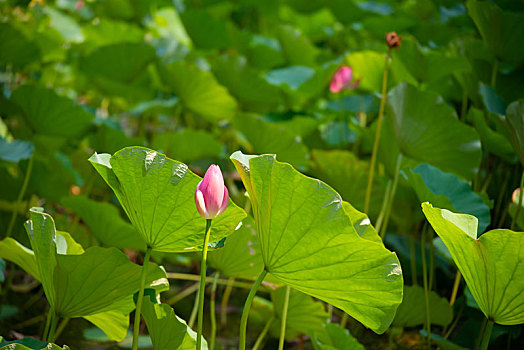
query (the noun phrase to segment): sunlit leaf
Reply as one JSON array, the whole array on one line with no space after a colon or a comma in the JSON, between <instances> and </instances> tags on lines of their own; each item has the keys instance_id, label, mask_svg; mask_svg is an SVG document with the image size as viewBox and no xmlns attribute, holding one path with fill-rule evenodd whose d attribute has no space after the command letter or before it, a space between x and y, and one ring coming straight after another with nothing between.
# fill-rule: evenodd
<instances>
[{"instance_id":1,"label":"sunlit leaf","mask_svg":"<svg viewBox=\"0 0 524 350\"><path fill-rule=\"evenodd\" d=\"M396 308L402 299L402 272L396 255L385 249L383 245L360 237L343 208L341 196L321 181L306 177L295 170L288 164L277 162L273 155L257 156L247 156L237 152L230 156L242 178L251 200L265 267L272 276L298 290L327 302L343 310L376 332L381 333L388 328L394 316Z\"/></svg>"},{"instance_id":2,"label":"sunlit leaf","mask_svg":"<svg viewBox=\"0 0 524 350\"><path fill-rule=\"evenodd\" d=\"M339 326L338 324L334 323L328 323L324 325L324 330L316 333L312 340L312 343L315 350L365 350L364 346L360 344L356 338L354 338L348 330Z\"/></svg>"}]
</instances>

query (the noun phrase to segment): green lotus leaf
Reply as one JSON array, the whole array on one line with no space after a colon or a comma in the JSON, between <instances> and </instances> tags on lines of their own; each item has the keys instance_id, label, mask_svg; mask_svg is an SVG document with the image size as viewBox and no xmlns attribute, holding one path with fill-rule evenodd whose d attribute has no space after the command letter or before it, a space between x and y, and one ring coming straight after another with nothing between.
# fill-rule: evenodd
<instances>
[{"instance_id":1,"label":"green lotus leaf","mask_svg":"<svg viewBox=\"0 0 524 350\"><path fill-rule=\"evenodd\" d=\"M29 159L32 155L34 150L34 146L29 142L20 140L16 140L9 142L4 139L0 136L0 159L11 162L15 162L17 163L21 160L25 159Z\"/></svg>"},{"instance_id":2,"label":"green lotus leaf","mask_svg":"<svg viewBox=\"0 0 524 350\"><path fill-rule=\"evenodd\" d=\"M146 297L143 301L142 313L146 323L151 340L155 349L168 349L191 350L195 349L196 343L196 333L187 325L185 321L177 316L169 305L152 302L151 299ZM204 338L202 344L202 349L208 349L207 343Z\"/></svg>"},{"instance_id":3,"label":"green lotus leaf","mask_svg":"<svg viewBox=\"0 0 524 350\"><path fill-rule=\"evenodd\" d=\"M300 291L325 301L343 310L376 332L381 334L388 328L402 299L402 271L396 255L384 248L383 244L360 237L344 209L340 195L323 182L304 176L288 164L277 162L274 155L249 156L236 151L231 157L250 196L265 268L274 278Z\"/></svg>"},{"instance_id":4,"label":"green lotus leaf","mask_svg":"<svg viewBox=\"0 0 524 350\"><path fill-rule=\"evenodd\" d=\"M340 325L333 323L328 323L324 325L324 330L321 332L317 332L313 338L312 343L315 350L365 350L364 346L359 343L357 339L353 337L347 329L340 327Z\"/></svg>"},{"instance_id":5,"label":"green lotus leaf","mask_svg":"<svg viewBox=\"0 0 524 350\"><path fill-rule=\"evenodd\" d=\"M423 163L415 168L405 171L404 175L409 183L415 191L420 202L428 201L437 206L443 208L450 210L473 215L479 220L479 232L484 232L491 222L490 209L483 201L481 197L473 191L469 183L459 179L456 175L449 173L445 173L438 169L426 163Z\"/></svg>"},{"instance_id":6,"label":"green lotus leaf","mask_svg":"<svg viewBox=\"0 0 524 350\"><path fill-rule=\"evenodd\" d=\"M74 103L71 99L57 95L53 90L34 85L21 85L11 94L11 100L18 105L23 112L23 115L30 128L37 134L62 137L70 139L78 138L84 134L90 126L94 116L88 112L81 106Z\"/></svg>"},{"instance_id":7,"label":"green lotus leaf","mask_svg":"<svg viewBox=\"0 0 524 350\"><path fill-rule=\"evenodd\" d=\"M510 104L506 111L506 117L505 119L511 144L512 145L522 164L524 164L524 99L521 99Z\"/></svg>"},{"instance_id":8,"label":"green lotus leaf","mask_svg":"<svg viewBox=\"0 0 524 350\"><path fill-rule=\"evenodd\" d=\"M87 320L92 323L105 333L106 336L111 340L118 341L122 341L126 337L129 326L129 313L132 309L128 311L126 310L111 310L83 317Z\"/></svg>"},{"instance_id":9,"label":"green lotus leaf","mask_svg":"<svg viewBox=\"0 0 524 350\"><path fill-rule=\"evenodd\" d=\"M161 150L167 155L183 162L192 162L204 159L205 158L219 158L223 151L223 146L211 133L201 130L184 129L176 132L166 132L155 135L153 142L153 148Z\"/></svg>"},{"instance_id":10,"label":"green lotus leaf","mask_svg":"<svg viewBox=\"0 0 524 350\"><path fill-rule=\"evenodd\" d=\"M195 46L202 49L225 49L231 46L228 30L228 23L220 19L214 18L209 12L202 10L188 9L180 14L180 17L186 30Z\"/></svg>"},{"instance_id":11,"label":"green lotus leaf","mask_svg":"<svg viewBox=\"0 0 524 350\"><path fill-rule=\"evenodd\" d=\"M29 337L25 337L22 339L11 341L7 341L0 336L0 350L69 350L70 348L65 345L61 347L53 343L49 343L45 342Z\"/></svg>"},{"instance_id":12,"label":"green lotus leaf","mask_svg":"<svg viewBox=\"0 0 524 350\"><path fill-rule=\"evenodd\" d=\"M282 47L283 54L290 65L298 65L311 66L315 64L316 57L318 53L318 49L312 44L307 36L302 33L300 29L292 27L288 25L282 25L277 28L278 38Z\"/></svg>"},{"instance_id":13,"label":"green lotus leaf","mask_svg":"<svg viewBox=\"0 0 524 350\"><path fill-rule=\"evenodd\" d=\"M486 318L502 325L511 325L524 323L524 269L524 252L521 248L524 244L524 234L509 230L499 229L488 231L478 238L477 231L477 219L473 216L465 214L456 214L444 209L434 208L430 203L422 203L423 211L436 233L440 236L450 252L458 268L461 272L473 296Z\"/></svg>"},{"instance_id":14,"label":"green lotus leaf","mask_svg":"<svg viewBox=\"0 0 524 350\"><path fill-rule=\"evenodd\" d=\"M486 44L498 59L507 60L514 62L518 62L524 59L524 49L521 44L521 40L524 35L524 27L521 25L524 20L524 15L520 13L506 12L494 3L489 1L483 1L469 0L467 3L468 13L473 20Z\"/></svg>"},{"instance_id":15,"label":"green lotus leaf","mask_svg":"<svg viewBox=\"0 0 524 350\"><path fill-rule=\"evenodd\" d=\"M104 202L97 202L85 196L69 196L62 199L62 204L66 207L72 209L82 220L87 226L96 239L107 246L123 249L131 249L145 251L147 247L146 246L139 234L133 226L122 218L117 208L112 204Z\"/></svg>"},{"instance_id":16,"label":"green lotus leaf","mask_svg":"<svg viewBox=\"0 0 524 350\"><path fill-rule=\"evenodd\" d=\"M34 42L30 40L20 31L9 23L0 23L0 65L12 64L14 68L22 68L32 62L39 60L41 55L38 45Z\"/></svg>"},{"instance_id":17,"label":"green lotus leaf","mask_svg":"<svg viewBox=\"0 0 524 350\"><path fill-rule=\"evenodd\" d=\"M197 67L183 62L174 62L165 67L161 66L159 68L161 76L164 81L179 97L185 106L193 112L202 116L211 122L216 122L220 120L228 120L232 118L236 111L237 107L236 101L232 98L227 89L218 83L212 73L204 71Z\"/></svg>"},{"instance_id":18,"label":"green lotus leaf","mask_svg":"<svg viewBox=\"0 0 524 350\"><path fill-rule=\"evenodd\" d=\"M398 309L392 325L403 327L412 327L424 324L426 320L426 309L424 291L422 287L416 285L412 286L404 286L404 298L402 303ZM433 291L430 291L429 298L429 303L431 323L433 325L446 326L451 323L453 316L453 311L447 299L441 297Z\"/></svg>"},{"instance_id":19,"label":"green lotus leaf","mask_svg":"<svg viewBox=\"0 0 524 350\"><path fill-rule=\"evenodd\" d=\"M241 222L232 235L227 240L224 247L215 251L210 252L208 256L209 265L218 271L222 275L230 277L250 279L255 280L264 268L260 250L260 245L258 241L255 222L249 215Z\"/></svg>"},{"instance_id":20,"label":"green lotus leaf","mask_svg":"<svg viewBox=\"0 0 524 350\"><path fill-rule=\"evenodd\" d=\"M454 109L445 103L441 97L434 93L420 91L408 84L402 83L391 90L388 94L387 100L388 110L393 122L393 128L400 151L405 155L422 162L426 162L448 172L452 172L467 179L471 179L479 168L481 157L481 145L479 137L475 129L460 122L457 118Z\"/></svg>"},{"instance_id":21,"label":"green lotus leaf","mask_svg":"<svg viewBox=\"0 0 524 350\"><path fill-rule=\"evenodd\" d=\"M170 159L158 152L142 147L129 147L119 151L112 156L108 154L94 154L89 160L110 187L112 188L133 225L140 234L143 241L155 251L170 252L184 252L201 249L205 227L205 220L198 214L194 200L195 189L201 178L190 171L186 165L177 161ZM216 242L233 233L234 229L246 215L244 211L238 207L230 200L227 209L213 221L210 237L210 242Z\"/></svg>"}]
</instances>

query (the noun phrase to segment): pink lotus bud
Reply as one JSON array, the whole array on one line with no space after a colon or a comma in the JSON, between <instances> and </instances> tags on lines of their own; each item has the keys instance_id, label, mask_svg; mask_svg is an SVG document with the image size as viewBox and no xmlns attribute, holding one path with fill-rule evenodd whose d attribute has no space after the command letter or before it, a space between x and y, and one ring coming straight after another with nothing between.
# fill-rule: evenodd
<instances>
[{"instance_id":1,"label":"pink lotus bud","mask_svg":"<svg viewBox=\"0 0 524 350\"><path fill-rule=\"evenodd\" d=\"M197 185L195 193L195 200L197 209L200 215L206 219L214 219L226 209L228 204L229 198L228 191L224 183L223 177L219 166L213 164L208 169L202 181Z\"/></svg>"},{"instance_id":2,"label":"pink lotus bud","mask_svg":"<svg viewBox=\"0 0 524 350\"><path fill-rule=\"evenodd\" d=\"M355 82L352 82L352 69L348 66L342 66L336 71L331 80L330 85L330 91L333 93L337 93L344 89L351 90L355 89L359 85L360 80L356 80Z\"/></svg>"},{"instance_id":3,"label":"pink lotus bud","mask_svg":"<svg viewBox=\"0 0 524 350\"><path fill-rule=\"evenodd\" d=\"M513 202L518 204L520 197L520 188L516 188L512 194L512 200Z\"/></svg>"}]
</instances>

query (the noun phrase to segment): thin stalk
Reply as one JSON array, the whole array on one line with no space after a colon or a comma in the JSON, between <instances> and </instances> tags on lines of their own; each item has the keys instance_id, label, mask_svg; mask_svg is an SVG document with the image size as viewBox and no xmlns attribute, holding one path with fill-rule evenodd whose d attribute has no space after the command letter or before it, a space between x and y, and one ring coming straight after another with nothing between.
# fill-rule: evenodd
<instances>
[{"instance_id":1,"label":"thin stalk","mask_svg":"<svg viewBox=\"0 0 524 350\"><path fill-rule=\"evenodd\" d=\"M209 349L214 350L215 346L216 330L216 322L215 303L216 295L217 283L216 283L219 276L219 275L218 271L215 275L212 287L210 302L210 306L211 328L211 336Z\"/></svg>"},{"instance_id":2,"label":"thin stalk","mask_svg":"<svg viewBox=\"0 0 524 350\"><path fill-rule=\"evenodd\" d=\"M389 198L391 194L392 182L392 180L388 180L386 187L386 189L380 212L376 222L375 228L378 234L379 232L380 234L381 227L382 227L385 216L387 210L387 206L389 202Z\"/></svg>"},{"instance_id":3,"label":"thin stalk","mask_svg":"<svg viewBox=\"0 0 524 350\"><path fill-rule=\"evenodd\" d=\"M27 319L19 323L12 326L11 325L11 329L16 330L22 329L31 325L38 323L46 318L44 314L40 314L42 315L38 315L29 319Z\"/></svg>"},{"instance_id":4,"label":"thin stalk","mask_svg":"<svg viewBox=\"0 0 524 350\"><path fill-rule=\"evenodd\" d=\"M202 276L194 274L178 273L166 273L168 279L175 279L193 281L200 281L201 277ZM219 285L228 285L228 283L232 283L233 287L235 287L247 289L251 289L252 283L240 281L236 281L234 278L232 282L230 282L230 279L219 278L216 283ZM206 283L213 283L214 277L210 276L206 278ZM267 289L267 287L263 286L262 287Z\"/></svg>"},{"instance_id":5,"label":"thin stalk","mask_svg":"<svg viewBox=\"0 0 524 350\"><path fill-rule=\"evenodd\" d=\"M275 319L275 318L273 315L268 321L264 327L262 331L258 337L252 349L253 350L258 350L262 344L262 343L270 328Z\"/></svg>"},{"instance_id":6,"label":"thin stalk","mask_svg":"<svg viewBox=\"0 0 524 350\"><path fill-rule=\"evenodd\" d=\"M458 270L457 270L453 287L452 292L449 303L451 307L454 305L456 298L457 294L461 279L461 272Z\"/></svg>"},{"instance_id":7,"label":"thin stalk","mask_svg":"<svg viewBox=\"0 0 524 350\"><path fill-rule=\"evenodd\" d=\"M253 285L249 293L245 303L241 318L239 340L239 350L245 350L246 346L246 339L247 323L248 317L252 302L254 298L259 287L267 274L267 270L264 269L261 273L258 278Z\"/></svg>"},{"instance_id":8,"label":"thin stalk","mask_svg":"<svg viewBox=\"0 0 524 350\"><path fill-rule=\"evenodd\" d=\"M385 63L382 81L382 88L381 93L382 93L379 110L376 133L373 148L371 161L370 166L365 198L364 211L366 213L368 213L371 194L373 180L374 170L376 162L378 150L381 134L381 130L383 121L383 117L386 99L387 85L388 73L390 58L390 52L385 56Z\"/></svg>"},{"instance_id":9,"label":"thin stalk","mask_svg":"<svg viewBox=\"0 0 524 350\"><path fill-rule=\"evenodd\" d=\"M382 227L380 227L381 231L380 235L383 241L384 240L391 212L396 191L398 183L402 161L402 155L400 152L397 157L394 177L393 181L390 195L389 195L387 207L384 220Z\"/></svg>"},{"instance_id":10,"label":"thin stalk","mask_svg":"<svg viewBox=\"0 0 524 350\"><path fill-rule=\"evenodd\" d=\"M53 315L50 327L49 332L47 339L47 342L53 343L55 340L55 332L59 318L53 311Z\"/></svg>"},{"instance_id":11,"label":"thin stalk","mask_svg":"<svg viewBox=\"0 0 524 350\"><path fill-rule=\"evenodd\" d=\"M475 344L475 349L478 350L479 350L480 346L484 336L487 323L488 319L484 318L480 331Z\"/></svg>"},{"instance_id":12,"label":"thin stalk","mask_svg":"<svg viewBox=\"0 0 524 350\"><path fill-rule=\"evenodd\" d=\"M16 220L17 215L19 206L25 194L28 184L32 171L34 159L33 155L29 160L28 165L24 178L23 183L16 201L8 227L6 234L6 238L11 236Z\"/></svg>"},{"instance_id":13,"label":"thin stalk","mask_svg":"<svg viewBox=\"0 0 524 350\"><path fill-rule=\"evenodd\" d=\"M227 308L230 296L233 289L233 287L235 280L232 276L228 280L221 302L221 328L223 329L226 327L227 323Z\"/></svg>"},{"instance_id":14,"label":"thin stalk","mask_svg":"<svg viewBox=\"0 0 524 350\"><path fill-rule=\"evenodd\" d=\"M52 319L54 315L54 309L51 307L48 312L44 329L42 336L42 339L45 340L48 338L49 329L51 324Z\"/></svg>"},{"instance_id":15,"label":"thin stalk","mask_svg":"<svg viewBox=\"0 0 524 350\"><path fill-rule=\"evenodd\" d=\"M138 350L138 340L140 331L141 311L144 293L144 289L147 272L148 265L152 250L149 246L146 251L142 268L139 293L137 300L135 315L133 333L133 337L132 350Z\"/></svg>"},{"instance_id":16,"label":"thin stalk","mask_svg":"<svg viewBox=\"0 0 524 350\"><path fill-rule=\"evenodd\" d=\"M463 303L460 307L459 311L456 316L453 322L447 331L446 328L443 330L444 338L447 339L451 334L457 325L461 317L464 310L464 305Z\"/></svg>"},{"instance_id":17,"label":"thin stalk","mask_svg":"<svg viewBox=\"0 0 524 350\"><path fill-rule=\"evenodd\" d=\"M55 339L58 339L61 334L67 325L70 319L71 318L64 318L58 327L56 331Z\"/></svg>"},{"instance_id":18,"label":"thin stalk","mask_svg":"<svg viewBox=\"0 0 524 350\"><path fill-rule=\"evenodd\" d=\"M423 228L421 236L421 249L422 259L423 279L423 283L425 299L426 322L427 338L428 349L431 349L431 321L429 305L429 291L426 261L425 243L426 239L426 235L428 227L428 224L426 220Z\"/></svg>"},{"instance_id":19,"label":"thin stalk","mask_svg":"<svg viewBox=\"0 0 524 350\"><path fill-rule=\"evenodd\" d=\"M332 321L333 311L333 306L331 304L327 304L328 318L328 322L331 322Z\"/></svg>"},{"instance_id":20,"label":"thin stalk","mask_svg":"<svg viewBox=\"0 0 524 350\"><path fill-rule=\"evenodd\" d=\"M367 116L366 112L359 112L359 124L362 129L364 129L366 126L367 120ZM359 152L359 149L361 141L361 137L362 136L358 135L353 145L353 147L352 152L356 155L358 156Z\"/></svg>"},{"instance_id":21,"label":"thin stalk","mask_svg":"<svg viewBox=\"0 0 524 350\"><path fill-rule=\"evenodd\" d=\"M189 287L174 295L174 296L167 300L167 304L172 305L173 305L179 301L192 294L199 290L199 283L195 283Z\"/></svg>"},{"instance_id":22,"label":"thin stalk","mask_svg":"<svg viewBox=\"0 0 524 350\"><path fill-rule=\"evenodd\" d=\"M504 179L497 198L493 216L494 220L492 221L496 223L495 218L500 219L501 215L500 210L502 205L504 201L504 196L506 193L507 188L511 175L512 171L503 171L506 169L502 169L502 172L505 173ZM500 222L497 227L501 227L501 226Z\"/></svg>"},{"instance_id":23,"label":"thin stalk","mask_svg":"<svg viewBox=\"0 0 524 350\"><path fill-rule=\"evenodd\" d=\"M192 310L189 321L188 323L189 327L193 329L196 320L198 308L198 304L200 291L200 282L199 284L199 288L198 288L196 296Z\"/></svg>"},{"instance_id":24,"label":"thin stalk","mask_svg":"<svg viewBox=\"0 0 524 350\"><path fill-rule=\"evenodd\" d=\"M498 71L498 67L499 63L498 59L495 59L495 61L492 68L491 81L491 86L494 90L496 86L496 80Z\"/></svg>"},{"instance_id":25,"label":"thin stalk","mask_svg":"<svg viewBox=\"0 0 524 350\"><path fill-rule=\"evenodd\" d=\"M284 346L285 338L286 327L287 317L288 308L289 304L290 288L289 286L286 286L286 291L284 303L282 313L281 326L279 342L279 346L278 348L279 350L283 350Z\"/></svg>"},{"instance_id":26,"label":"thin stalk","mask_svg":"<svg viewBox=\"0 0 524 350\"><path fill-rule=\"evenodd\" d=\"M203 319L204 297L204 290L206 282L206 272L207 256L209 240L210 233L212 221L211 219L206 219L206 225L204 241L201 263L201 276L199 292L198 297L199 302L198 313L197 338L196 350L201 350L202 336Z\"/></svg>"},{"instance_id":27,"label":"thin stalk","mask_svg":"<svg viewBox=\"0 0 524 350\"><path fill-rule=\"evenodd\" d=\"M410 258L410 264L412 276L412 285L417 285L417 275L416 262L416 258L415 239L414 238L411 234L409 237Z\"/></svg>"},{"instance_id":28,"label":"thin stalk","mask_svg":"<svg viewBox=\"0 0 524 350\"><path fill-rule=\"evenodd\" d=\"M341 328L345 328L347 324L348 320L348 314L344 312L342 317L341 319L340 326Z\"/></svg>"},{"instance_id":29,"label":"thin stalk","mask_svg":"<svg viewBox=\"0 0 524 350\"><path fill-rule=\"evenodd\" d=\"M430 229L428 229L429 236L427 238L429 245L429 283L428 281L429 290L436 290L435 283L436 285L435 280L437 279L434 278L435 272L435 263L434 254L433 235L433 231L430 227Z\"/></svg>"},{"instance_id":30,"label":"thin stalk","mask_svg":"<svg viewBox=\"0 0 524 350\"><path fill-rule=\"evenodd\" d=\"M522 204L522 199L524 195L524 170L521 177L520 187L520 191L518 205L514 216L512 220L511 226L511 230L514 230L515 224L517 221L521 210Z\"/></svg>"}]
</instances>

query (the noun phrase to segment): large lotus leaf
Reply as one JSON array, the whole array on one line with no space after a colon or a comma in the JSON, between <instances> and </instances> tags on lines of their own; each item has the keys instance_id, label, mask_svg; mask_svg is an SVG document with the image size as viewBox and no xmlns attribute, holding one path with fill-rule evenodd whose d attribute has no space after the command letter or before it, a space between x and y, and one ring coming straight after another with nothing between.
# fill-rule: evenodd
<instances>
[{"instance_id":1,"label":"large lotus leaf","mask_svg":"<svg viewBox=\"0 0 524 350\"><path fill-rule=\"evenodd\" d=\"M475 175L479 167L482 153L479 137L475 129L460 122L457 118L454 109L445 103L439 95L429 92L424 92L403 82L389 92L387 100L388 109L393 121L393 128L400 150L403 154L422 162L426 162L438 167L442 170L455 173L465 178L470 179Z\"/></svg>"},{"instance_id":2,"label":"large lotus leaf","mask_svg":"<svg viewBox=\"0 0 524 350\"><path fill-rule=\"evenodd\" d=\"M21 244L15 240L11 238L6 238L0 242L0 257L3 259L8 260L13 262L35 278L35 279L40 280L40 275L39 270L36 259L34 255L33 251L25 247Z\"/></svg>"},{"instance_id":3,"label":"large lotus leaf","mask_svg":"<svg viewBox=\"0 0 524 350\"><path fill-rule=\"evenodd\" d=\"M90 52L99 47L125 42L131 42L135 43L143 41L144 35L144 31L138 26L130 24L127 22L114 20L104 17L100 17L96 24L91 22L82 27L82 30L86 38L85 42L82 44L82 48L87 51Z\"/></svg>"},{"instance_id":4,"label":"large lotus leaf","mask_svg":"<svg viewBox=\"0 0 524 350\"><path fill-rule=\"evenodd\" d=\"M255 34L251 38L247 50L246 55L251 65L254 67L262 69L271 69L275 67L283 65L285 62L284 56L282 52L282 48L279 41L274 38Z\"/></svg>"},{"instance_id":5,"label":"large lotus leaf","mask_svg":"<svg viewBox=\"0 0 524 350\"><path fill-rule=\"evenodd\" d=\"M460 179L454 174L442 172L441 170L426 163L423 163L412 170L410 169L403 173L406 178L415 191L420 202L430 202L436 206L450 210L473 215L479 220L479 232L483 233L491 222L490 209L483 201L481 197L473 191L469 183Z\"/></svg>"},{"instance_id":6,"label":"large lotus leaf","mask_svg":"<svg viewBox=\"0 0 524 350\"><path fill-rule=\"evenodd\" d=\"M12 64L14 68L22 68L33 61L37 61L40 57L40 50L36 43L30 40L20 31L8 23L0 23L0 65Z\"/></svg>"},{"instance_id":7,"label":"large lotus leaf","mask_svg":"<svg viewBox=\"0 0 524 350\"><path fill-rule=\"evenodd\" d=\"M110 310L104 312L83 317L95 325L105 333L110 340L118 341L122 341L126 337L127 331L129 327L129 313L127 312L123 313L117 310Z\"/></svg>"},{"instance_id":8,"label":"large lotus leaf","mask_svg":"<svg viewBox=\"0 0 524 350\"><path fill-rule=\"evenodd\" d=\"M506 123L509 135L510 141L522 164L524 164L524 99L521 99L510 104L506 111Z\"/></svg>"},{"instance_id":9,"label":"large lotus leaf","mask_svg":"<svg viewBox=\"0 0 524 350\"><path fill-rule=\"evenodd\" d=\"M33 249L40 277L47 299L57 314L63 317L83 317L106 311L115 310L131 312L133 303L132 296L139 288L141 267L130 262L126 255L115 248L91 247L81 255L76 246L72 245L73 251L69 251L66 245L74 242L69 235L64 236L56 233L53 218L47 214L43 213L37 208L33 208L30 212L31 219L26 222L26 227ZM147 276L146 284L160 291L169 289L164 270L151 263Z\"/></svg>"},{"instance_id":10,"label":"large lotus leaf","mask_svg":"<svg viewBox=\"0 0 524 350\"><path fill-rule=\"evenodd\" d=\"M142 147L129 147L119 151L112 156L108 154L95 154L90 158L90 162L113 190L133 225L141 235L143 241L155 251L172 252L182 252L201 249L205 227L205 220L198 214L194 200L195 189L201 178L190 171L186 165L177 161L170 159L158 152ZM233 233L234 229L246 214L230 200L228 208L213 221L210 237L210 242L216 242Z\"/></svg>"},{"instance_id":11,"label":"large lotus leaf","mask_svg":"<svg viewBox=\"0 0 524 350\"><path fill-rule=\"evenodd\" d=\"M363 238L356 232L350 219L344 209L340 195L323 182L303 175L294 169L289 164L277 162L274 155L254 156L246 156L237 151L231 157L250 196L265 268L274 277L300 291L325 301L343 310L376 332L381 333L387 329L392 321L397 307L402 299L402 271L396 255L388 250L381 244Z\"/></svg>"},{"instance_id":12,"label":"large lotus leaf","mask_svg":"<svg viewBox=\"0 0 524 350\"><path fill-rule=\"evenodd\" d=\"M155 349L167 349L190 350L195 349L196 343L196 334L187 325L185 321L177 316L171 306L152 302L151 299L146 297L143 301L142 313L146 323L151 340ZM202 349L208 349L207 343L204 338L202 344Z\"/></svg>"},{"instance_id":13,"label":"large lotus leaf","mask_svg":"<svg viewBox=\"0 0 524 350\"><path fill-rule=\"evenodd\" d=\"M210 72L204 71L197 67L183 62L175 62L164 67L160 67L162 78L167 85L170 86L179 97L187 108L212 122L232 118L236 110L237 106L236 102L222 85L218 84L214 76Z\"/></svg>"},{"instance_id":14,"label":"large lotus leaf","mask_svg":"<svg viewBox=\"0 0 524 350\"><path fill-rule=\"evenodd\" d=\"M402 303L399 307L395 316L393 323L395 326L406 327L412 327L424 324L426 320L426 311L424 289L419 286L416 285L412 286L404 286L404 298ZM447 299L441 297L433 291L430 291L429 298L429 304L431 323L433 325L446 326L451 323L453 316L453 311Z\"/></svg>"},{"instance_id":15,"label":"large lotus leaf","mask_svg":"<svg viewBox=\"0 0 524 350\"><path fill-rule=\"evenodd\" d=\"M95 149L99 152L109 153L113 153L125 147L132 146L143 146L145 143L145 139L138 137L130 137L122 130L109 123L102 123L95 132L89 134L89 141L91 148Z\"/></svg>"},{"instance_id":16,"label":"large lotus leaf","mask_svg":"<svg viewBox=\"0 0 524 350\"><path fill-rule=\"evenodd\" d=\"M372 92L381 91L382 81L382 77L384 69L385 59L385 55L374 51L362 51L349 54L346 58L347 63L349 64L353 71L353 79L360 79L359 88Z\"/></svg>"},{"instance_id":17,"label":"large lotus leaf","mask_svg":"<svg viewBox=\"0 0 524 350\"><path fill-rule=\"evenodd\" d=\"M110 203L102 202L97 202L84 196L69 196L62 199L62 204L66 207L72 209L82 220L87 226L96 239L105 245L122 249L146 250L146 245L134 227L128 222L122 219L117 208Z\"/></svg>"},{"instance_id":18,"label":"large lotus leaf","mask_svg":"<svg viewBox=\"0 0 524 350\"><path fill-rule=\"evenodd\" d=\"M473 20L486 44L497 57L499 59L518 62L524 59L524 47L520 44L524 36L524 26L522 26L524 19L524 15L520 13L510 12L504 11L494 3L489 1L483 1L469 0L467 3L468 13Z\"/></svg>"},{"instance_id":19,"label":"large lotus leaf","mask_svg":"<svg viewBox=\"0 0 524 350\"><path fill-rule=\"evenodd\" d=\"M223 145L209 132L202 130L183 129L183 130L175 132L165 132L155 135L153 142L153 148L161 150L167 155L183 162L192 162L207 158L219 158L223 151Z\"/></svg>"},{"instance_id":20,"label":"large lotus leaf","mask_svg":"<svg viewBox=\"0 0 524 350\"><path fill-rule=\"evenodd\" d=\"M68 98L57 95L53 90L34 85L22 85L12 92L11 100L19 105L24 114L25 119L34 133L38 134L63 137L73 139L82 136L88 129L94 116Z\"/></svg>"},{"instance_id":21,"label":"large lotus leaf","mask_svg":"<svg viewBox=\"0 0 524 350\"><path fill-rule=\"evenodd\" d=\"M313 150L311 154L313 162L311 171L312 175L331 185L337 192L339 192L344 200L349 201L360 210L363 210L367 183L369 172L369 162L361 160L352 153L348 151L340 150ZM369 212L372 217L377 217L382 205L383 194L385 190L383 184L379 182L376 176L374 180L370 204L370 208Z\"/></svg>"},{"instance_id":22,"label":"large lotus leaf","mask_svg":"<svg viewBox=\"0 0 524 350\"><path fill-rule=\"evenodd\" d=\"M294 134L284 127L276 123L267 122L259 117L245 114L239 115L234 118L233 123L236 129L244 135L251 145L251 151L262 154L267 153L277 154L279 158L287 162L300 169L305 169L309 156L307 148L303 143L300 137Z\"/></svg>"},{"instance_id":23,"label":"large lotus leaf","mask_svg":"<svg viewBox=\"0 0 524 350\"><path fill-rule=\"evenodd\" d=\"M307 36L304 35L298 28L294 28L288 25L282 25L277 28L277 34L285 57L290 65L301 65L310 66L314 65L318 51L316 47L312 45Z\"/></svg>"},{"instance_id":24,"label":"large lotus leaf","mask_svg":"<svg viewBox=\"0 0 524 350\"><path fill-rule=\"evenodd\" d=\"M228 30L228 23L220 19L215 18L206 11L202 10L187 9L180 14L183 23L186 30L196 47L203 49L225 49L231 47Z\"/></svg>"},{"instance_id":25,"label":"large lotus leaf","mask_svg":"<svg viewBox=\"0 0 524 350\"><path fill-rule=\"evenodd\" d=\"M367 215L364 213L357 210L349 203L344 201L342 205L344 210L346 214L349 218L355 230L359 236L365 239L376 242L380 244L384 244L382 240L371 223Z\"/></svg>"},{"instance_id":26,"label":"large lotus leaf","mask_svg":"<svg viewBox=\"0 0 524 350\"><path fill-rule=\"evenodd\" d=\"M263 263L260 250L260 245L258 241L255 223L252 218L248 215L235 230L232 236L227 239L223 248L210 252L208 256L209 265L218 271L222 275L230 277L250 279L256 279L263 269Z\"/></svg>"},{"instance_id":27,"label":"large lotus leaf","mask_svg":"<svg viewBox=\"0 0 524 350\"><path fill-rule=\"evenodd\" d=\"M357 339L353 337L347 329L340 327L340 325L333 323L328 323L324 325L324 330L321 332L317 332L312 339L312 343L315 350L365 350L364 346L359 343Z\"/></svg>"},{"instance_id":28,"label":"large lotus leaf","mask_svg":"<svg viewBox=\"0 0 524 350\"><path fill-rule=\"evenodd\" d=\"M14 162L18 162L24 159L29 159L32 155L34 150L34 146L30 142L19 140L15 140L11 142L6 141L4 138L0 137L0 159L5 161Z\"/></svg>"},{"instance_id":29,"label":"large lotus leaf","mask_svg":"<svg viewBox=\"0 0 524 350\"><path fill-rule=\"evenodd\" d=\"M466 214L456 214L444 209L434 208L427 202L422 204L423 212L435 231L442 239L449 250L458 268L461 272L473 296L486 318L503 325L512 325L524 322L524 271L524 252L521 248L524 244L524 233L508 230L498 229L489 231L478 238L477 233L477 218Z\"/></svg>"},{"instance_id":30,"label":"large lotus leaf","mask_svg":"<svg viewBox=\"0 0 524 350\"><path fill-rule=\"evenodd\" d=\"M283 102L283 96L280 89L270 84L263 78L259 72L253 69L248 66L245 58L241 56L224 55L213 62L213 71L220 83L227 87L233 96L248 110L253 112L264 113L275 109L279 104Z\"/></svg>"},{"instance_id":31,"label":"large lotus leaf","mask_svg":"<svg viewBox=\"0 0 524 350\"><path fill-rule=\"evenodd\" d=\"M289 301L286 322L286 338L291 339L296 335L301 333L306 334L311 336L317 332L322 331L324 323L326 323L329 317L328 313L324 310L324 304L318 301L314 301L309 295L302 293L295 289L291 288L289 296ZM276 291L271 292L271 299L273 302L274 311L277 316L277 322L273 323L272 328L273 332L278 336L281 326L282 315L287 286L278 288Z\"/></svg>"}]
</instances>

